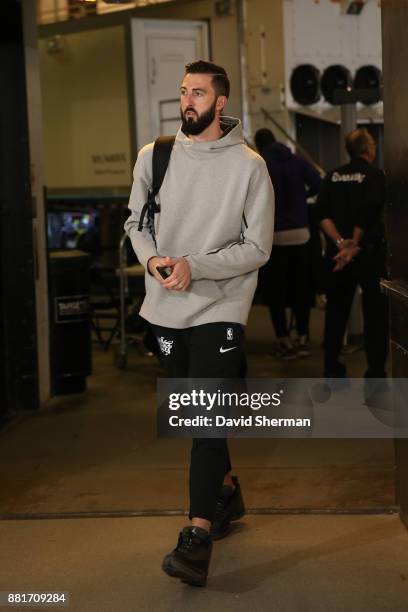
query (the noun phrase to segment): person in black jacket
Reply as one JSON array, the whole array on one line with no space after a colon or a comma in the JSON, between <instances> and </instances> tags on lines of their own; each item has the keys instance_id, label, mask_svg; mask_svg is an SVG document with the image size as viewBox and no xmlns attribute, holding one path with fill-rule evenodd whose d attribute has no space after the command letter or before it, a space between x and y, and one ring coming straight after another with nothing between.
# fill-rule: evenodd
<instances>
[{"instance_id":1,"label":"person in black jacket","mask_svg":"<svg viewBox=\"0 0 408 612\"><path fill-rule=\"evenodd\" d=\"M364 322L364 339L368 366L365 377L384 377L388 343L388 324L387 299L380 289L380 278L386 276L383 214L385 195L385 178L383 172L372 165L376 154L376 142L366 129L356 129L346 136L346 149L351 159L349 163L328 174L318 197L317 208L322 227L328 239L326 252L327 276L327 302L325 324L325 354L324 375L328 377L341 377L346 375L345 365L338 360L356 286L361 285Z\"/></svg>"},{"instance_id":2,"label":"person in black jacket","mask_svg":"<svg viewBox=\"0 0 408 612\"><path fill-rule=\"evenodd\" d=\"M277 340L274 355L285 360L289 360L309 355L308 333L310 311L312 302L311 289L311 247L307 198L317 194L321 185L320 175L305 159L294 153L286 146L276 140L270 129L262 128L255 133L255 144L260 154L265 160L275 191L275 223L273 248L270 260L260 271L260 290L269 309ZM289 332L285 309L290 301L296 320L297 338L294 345L289 337Z\"/></svg>"}]
</instances>

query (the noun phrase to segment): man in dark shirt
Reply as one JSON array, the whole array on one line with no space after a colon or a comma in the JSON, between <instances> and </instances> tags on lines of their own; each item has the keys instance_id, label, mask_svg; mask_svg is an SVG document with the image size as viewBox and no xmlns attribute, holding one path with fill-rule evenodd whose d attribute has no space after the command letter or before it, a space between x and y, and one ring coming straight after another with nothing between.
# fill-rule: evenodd
<instances>
[{"instance_id":1,"label":"man in dark shirt","mask_svg":"<svg viewBox=\"0 0 408 612\"><path fill-rule=\"evenodd\" d=\"M327 301L325 325L325 362L324 375L328 377L340 377L346 375L346 368L338 359L356 287L361 285L364 322L364 338L368 367L365 377L385 377L385 365L388 343L388 322L387 299L380 289L380 278L385 276L385 252L383 218L385 195L385 178L383 172L373 166L377 145L367 129L356 129L346 136L346 148L351 160L348 164L339 168L328 174L318 197L317 208L322 228L327 236L326 262L328 271L327 284Z\"/></svg>"},{"instance_id":2,"label":"man in dark shirt","mask_svg":"<svg viewBox=\"0 0 408 612\"><path fill-rule=\"evenodd\" d=\"M312 197L318 193L321 183L320 175L305 159L294 153L286 146L276 140L270 129L262 128L255 133L255 144L260 154L265 160L275 191L275 217L274 244L270 260L260 271L260 288L270 312L277 339L274 355L286 360L307 356L309 352L308 337L309 317L312 300L310 271L311 263L310 238L307 197ZM296 320L297 339L294 346L289 336L289 331L285 308L290 300Z\"/></svg>"}]
</instances>

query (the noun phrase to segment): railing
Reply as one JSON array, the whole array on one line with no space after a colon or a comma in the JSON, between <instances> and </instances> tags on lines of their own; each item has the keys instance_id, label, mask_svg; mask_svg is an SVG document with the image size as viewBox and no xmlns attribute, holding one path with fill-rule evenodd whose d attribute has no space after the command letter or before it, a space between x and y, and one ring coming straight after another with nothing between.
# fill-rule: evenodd
<instances>
[{"instance_id":1,"label":"railing","mask_svg":"<svg viewBox=\"0 0 408 612\"><path fill-rule=\"evenodd\" d=\"M264 116L266 120L271 122L274 126L282 132L289 141L293 144L296 149L315 169L323 178L326 174L325 171L300 144L296 141L278 121L266 110L266 109L262 108L260 109Z\"/></svg>"}]
</instances>

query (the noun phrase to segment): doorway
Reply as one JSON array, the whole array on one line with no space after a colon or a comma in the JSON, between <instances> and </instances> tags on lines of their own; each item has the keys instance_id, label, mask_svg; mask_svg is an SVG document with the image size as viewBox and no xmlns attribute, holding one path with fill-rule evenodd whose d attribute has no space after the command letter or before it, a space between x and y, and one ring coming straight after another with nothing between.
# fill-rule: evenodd
<instances>
[{"instance_id":1,"label":"doorway","mask_svg":"<svg viewBox=\"0 0 408 612\"><path fill-rule=\"evenodd\" d=\"M179 84L187 63L199 58L208 59L208 27L206 22L195 21L153 20L133 19L131 24L134 92L138 149L162 135L174 134L180 126L179 108Z\"/></svg>"}]
</instances>

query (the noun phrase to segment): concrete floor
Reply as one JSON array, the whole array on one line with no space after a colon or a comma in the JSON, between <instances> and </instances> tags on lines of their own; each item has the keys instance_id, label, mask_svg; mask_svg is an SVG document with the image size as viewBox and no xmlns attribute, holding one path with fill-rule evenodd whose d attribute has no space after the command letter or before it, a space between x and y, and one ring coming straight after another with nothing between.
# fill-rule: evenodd
<instances>
[{"instance_id":1,"label":"concrete floor","mask_svg":"<svg viewBox=\"0 0 408 612\"><path fill-rule=\"evenodd\" d=\"M215 543L207 587L203 589L186 586L162 573L160 566L163 555L174 546L178 529L185 523L181 517L165 518L144 518L13 521L0 521L0 591L67 591L70 595L70 610L77 612L237 612L406 612L408 608L408 534L395 516L258 516L245 519L237 530L226 539Z\"/></svg>"},{"instance_id":2,"label":"concrete floor","mask_svg":"<svg viewBox=\"0 0 408 612\"><path fill-rule=\"evenodd\" d=\"M161 374L155 360L131 350L126 372L112 368L113 353L94 350L94 371L85 394L55 399L40 413L23 415L0 432L0 463L2 470L0 493L0 590L70 590L72 610L124 611L233 610L320 611L408 611L408 536L397 515L386 514L395 507L394 476L394 450L392 440L231 440L230 447L235 471L240 475L247 508L273 514L249 514L228 539L215 543L210 582L205 590L191 589L172 580L160 572L161 557L174 546L178 530L187 520L182 514L188 507L187 489L189 440L157 439L155 425L155 378ZM320 377L323 354L321 350L322 312L313 312L313 357L282 365L266 355L273 339L266 308L254 307L248 330L249 376ZM365 368L362 351L346 358L351 376L361 376ZM111 518L117 513L148 513L154 511L162 516ZM367 513L359 516L324 514L328 511ZM47 515L57 517L53 520L14 520ZM311 511L321 512L317 517L303 514ZM168 510L179 516L165 516Z\"/></svg>"},{"instance_id":3,"label":"concrete floor","mask_svg":"<svg viewBox=\"0 0 408 612\"><path fill-rule=\"evenodd\" d=\"M0 515L36 513L138 511L152 510L184 510L188 507L187 480L190 441L186 439L157 439L155 418L155 379L162 374L155 359L144 357L135 350L130 351L128 370L120 371L112 367L113 352L94 351L94 375L89 378L88 391L80 395L55 399L45 410L25 416L0 433L0 464L3 469L3 496L0 489ZM239 473L249 508L332 508L344 510L387 507L395 504L394 485L394 450L392 440L235 439L230 441L231 456L235 470ZM266 309L258 306L253 309L248 332L249 372L251 376L320 376L322 353L320 346L322 316L315 310L313 322L313 357L284 364L266 356L273 337ZM364 357L362 351L346 358L352 375L361 375L364 370Z\"/></svg>"}]
</instances>

